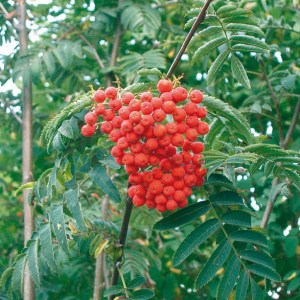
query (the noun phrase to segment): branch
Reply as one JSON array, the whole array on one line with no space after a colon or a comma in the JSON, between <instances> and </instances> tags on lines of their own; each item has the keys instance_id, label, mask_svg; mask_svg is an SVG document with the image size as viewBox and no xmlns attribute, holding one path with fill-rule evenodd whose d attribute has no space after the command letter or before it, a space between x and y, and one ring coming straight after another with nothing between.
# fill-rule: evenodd
<instances>
[{"instance_id":1,"label":"branch","mask_svg":"<svg viewBox=\"0 0 300 300\"><path fill-rule=\"evenodd\" d=\"M2 10L6 20L8 20L17 31L18 29L18 28L14 21L15 11L9 13L1 2L0 3L0 9Z\"/></svg>"},{"instance_id":2,"label":"branch","mask_svg":"<svg viewBox=\"0 0 300 300\"><path fill-rule=\"evenodd\" d=\"M266 72L266 68L264 63L261 59L260 61L260 65L261 63L263 73L263 77L265 80L267 84L268 90L269 88L271 98L273 101L276 112L277 120L278 131L279 133L280 145L281 147L284 142L284 138L282 126L282 122L281 115L279 107L279 101L276 96L272 86L270 82Z\"/></svg>"},{"instance_id":3,"label":"branch","mask_svg":"<svg viewBox=\"0 0 300 300\"><path fill-rule=\"evenodd\" d=\"M182 45L173 62L167 73L166 78L168 78L171 76L180 60L190 41L199 25L204 21L207 10L212 0L206 0L206 2L203 7L193 25L186 37Z\"/></svg>"},{"instance_id":4,"label":"branch","mask_svg":"<svg viewBox=\"0 0 300 300\"><path fill-rule=\"evenodd\" d=\"M114 67L116 64L117 59L120 45L121 35L122 37L121 24L121 14L120 7L123 0L119 0L118 3L118 10L116 22L116 32L111 55L110 62L110 67ZM114 77L113 72L112 72L108 74L107 79L107 86L109 86L112 84L112 80Z\"/></svg>"},{"instance_id":5,"label":"branch","mask_svg":"<svg viewBox=\"0 0 300 300\"><path fill-rule=\"evenodd\" d=\"M291 123L285 138L283 143L282 144L282 148L285 150L290 140L297 123L300 112L300 98L299 98L297 103L296 106L292 119Z\"/></svg>"},{"instance_id":6,"label":"branch","mask_svg":"<svg viewBox=\"0 0 300 300\"><path fill-rule=\"evenodd\" d=\"M278 191L275 196L273 201L269 196L269 198L266 207L265 212L264 212L260 227L262 228L266 228L268 224L270 218L274 205L275 200L279 193L279 191ZM278 183L278 178L274 178L272 182L272 186L271 190L275 188L275 187Z\"/></svg>"},{"instance_id":7,"label":"branch","mask_svg":"<svg viewBox=\"0 0 300 300\"><path fill-rule=\"evenodd\" d=\"M114 266L112 281L112 285L116 285L118 283L119 277L119 271L118 269L123 257L123 253L125 245L128 229L130 219L133 206L132 199L127 195L125 202L125 209L123 218L120 232L119 239L118 241L122 248L121 256L119 257ZM113 300L114 299L114 295L109 296L109 300Z\"/></svg>"},{"instance_id":8,"label":"branch","mask_svg":"<svg viewBox=\"0 0 300 300\"><path fill-rule=\"evenodd\" d=\"M16 117L15 118L18 122L18 123L22 125L23 122L22 121L21 117L17 115L13 109L10 105L7 105L7 103L0 99L0 101L4 106L5 109L9 109L10 112L12 116Z\"/></svg>"}]
</instances>

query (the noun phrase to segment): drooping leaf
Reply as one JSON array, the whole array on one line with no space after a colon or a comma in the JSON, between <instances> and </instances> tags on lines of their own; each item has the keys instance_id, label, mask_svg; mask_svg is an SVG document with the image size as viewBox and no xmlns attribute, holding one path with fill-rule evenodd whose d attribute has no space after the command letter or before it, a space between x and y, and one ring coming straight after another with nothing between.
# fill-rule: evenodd
<instances>
[{"instance_id":1,"label":"drooping leaf","mask_svg":"<svg viewBox=\"0 0 300 300\"><path fill-rule=\"evenodd\" d=\"M251 290L252 300L256 300L259 299L264 300L265 298L265 294L261 288L259 286L254 279L250 278L251 288Z\"/></svg>"},{"instance_id":2,"label":"drooping leaf","mask_svg":"<svg viewBox=\"0 0 300 300\"><path fill-rule=\"evenodd\" d=\"M63 209L63 205L61 204L58 205L54 204L51 206L50 215L50 220L57 238L58 242L58 243L64 251L68 254L69 250L68 251L67 237L66 239L65 225Z\"/></svg>"},{"instance_id":3,"label":"drooping leaf","mask_svg":"<svg viewBox=\"0 0 300 300\"><path fill-rule=\"evenodd\" d=\"M79 193L77 189L72 189L74 190L67 190L64 194L64 198L66 199L68 208L69 208L73 216L76 221L76 224L79 230L84 232L85 230L86 232L86 228L82 212L80 204L78 200L78 195Z\"/></svg>"},{"instance_id":4,"label":"drooping leaf","mask_svg":"<svg viewBox=\"0 0 300 300\"><path fill-rule=\"evenodd\" d=\"M210 219L204 223L199 226L187 236L176 251L173 258L173 262L174 266L176 266L180 264L198 247L209 238L212 234L218 230L220 226L217 219Z\"/></svg>"},{"instance_id":5,"label":"drooping leaf","mask_svg":"<svg viewBox=\"0 0 300 300\"><path fill-rule=\"evenodd\" d=\"M41 248L41 250L46 261L48 265L51 269L53 271L55 271L57 267L56 264L54 257L53 246L52 238L51 229L50 223L44 223L39 229L39 236Z\"/></svg>"},{"instance_id":6,"label":"drooping leaf","mask_svg":"<svg viewBox=\"0 0 300 300\"><path fill-rule=\"evenodd\" d=\"M233 75L238 81L241 84L245 87L251 89L251 87L250 82L245 69L243 65L239 59L234 55L232 55L231 60L231 67Z\"/></svg>"},{"instance_id":7,"label":"drooping leaf","mask_svg":"<svg viewBox=\"0 0 300 300\"><path fill-rule=\"evenodd\" d=\"M40 275L38 259L38 253L39 239L35 239L37 240L32 240L28 248L28 252L27 256L28 266L30 273L31 277L36 285L40 285Z\"/></svg>"},{"instance_id":8,"label":"drooping leaf","mask_svg":"<svg viewBox=\"0 0 300 300\"><path fill-rule=\"evenodd\" d=\"M130 281L127 286L130 289L134 289L138 287L143 284L146 280L143 276L139 276L135 278Z\"/></svg>"},{"instance_id":9,"label":"drooping leaf","mask_svg":"<svg viewBox=\"0 0 300 300\"><path fill-rule=\"evenodd\" d=\"M235 255L232 255L232 256L227 265L225 269L224 275L219 285L217 295L217 299L220 300L227 300L229 297L232 291L239 273L240 269L240 262L239 258Z\"/></svg>"},{"instance_id":10,"label":"drooping leaf","mask_svg":"<svg viewBox=\"0 0 300 300\"><path fill-rule=\"evenodd\" d=\"M231 251L231 246L228 240L226 239L221 242L221 243L218 247L213 253L200 272L197 278L195 283L195 287L200 289L201 288L206 284L215 276L216 272L220 269L227 259Z\"/></svg>"},{"instance_id":11,"label":"drooping leaf","mask_svg":"<svg viewBox=\"0 0 300 300\"><path fill-rule=\"evenodd\" d=\"M124 290L123 286L119 285L114 285L110 287L105 290L103 296L106 297L113 295L121 294L120 293Z\"/></svg>"},{"instance_id":12,"label":"drooping leaf","mask_svg":"<svg viewBox=\"0 0 300 300\"><path fill-rule=\"evenodd\" d=\"M106 169L102 166L98 164L90 171L89 175L92 181L107 195L113 200L120 203L121 199L118 190L112 181L109 177L106 172Z\"/></svg>"},{"instance_id":13,"label":"drooping leaf","mask_svg":"<svg viewBox=\"0 0 300 300\"><path fill-rule=\"evenodd\" d=\"M175 228L187 223L195 219L204 214L209 210L209 206L207 201L202 201L204 202L199 202L188 206L164 218L159 221L154 225L154 229L161 230L165 230Z\"/></svg>"},{"instance_id":14,"label":"drooping leaf","mask_svg":"<svg viewBox=\"0 0 300 300\"><path fill-rule=\"evenodd\" d=\"M230 52L228 49L226 50L221 52L218 56L214 61L210 68L209 69L206 79L207 80L207 84L210 85L216 76L216 75L218 71L221 67L225 61L228 56Z\"/></svg>"},{"instance_id":15,"label":"drooping leaf","mask_svg":"<svg viewBox=\"0 0 300 300\"><path fill-rule=\"evenodd\" d=\"M238 194L234 192L230 191L223 191L210 197L210 201L211 201L213 205L222 206L228 206L235 205L242 206L244 205L243 198Z\"/></svg>"},{"instance_id":16,"label":"drooping leaf","mask_svg":"<svg viewBox=\"0 0 300 300\"><path fill-rule=\"evenodd\" d=\"M17 295L23 295L23 291L24 275L24 270L26 262L26 254L20 254L17 258L12 277L12 288L13 292Z\"/></svg>"},{"instance_id":17,"label":"drooping leaf","mask_svg":"<svg viewBox=\"0 0 300 300\"><path fill-rule=\"evenodd\" d=\"M247 227L251 227L251 215L248 213L243 211L235 210L230 210L232 211L228 211L222 215L221 219L224 223L237 226Z\"/></svg>"},{"instance_id":18,"label":"drooping leaf","mask_svg":"<svg viewBox=\"0 0 300 300\"><path fill-rule=\"evenodd\" d=\"M275 271L275 263L272 257L267 254L263 252L261 252L254 250L250 250L250 249L248 250L244 250L240 252L240 256L241 258L255 263L260 264L271 269L274 269Z\"/></svg>"},{"instance_id":19,"label":"drooping leaf","mask_svg":"<svg viewBox=\"0 0 300 300\"><path fill-rule=\"evenodd\" d=\"M280 276L277 272L273 270L262 265L254 264L247 266L248 271L260 276L271 280L276 282L280 282L281 281Z\"/></svg>"},{"instance_id":20,"label":"drooping leaf","mask_svg":"<svg viewBox=\"0 0 300 300\"><path fill-rule=\"evenodd\" d=\"M260 246L267 247L268 247L267 240L265 236L263 234L256 231L248 230L239 230L241 231L232 232L230 235L230 236L233 240L241 242L252 243Z\"/></svg>"},{"instance_id":21,"label":"drooping leaf","mask_svg":"<svg viewBox=\"0 0 300 300\"><path fill-rule=\"evenodd\" d=\"M249 283L249 275L246 270L243 269L240 273L239 278L237 284L236 291L235 300L243 300L246 298L247 294L248 287Z\"/></svg>"}]
</instances>

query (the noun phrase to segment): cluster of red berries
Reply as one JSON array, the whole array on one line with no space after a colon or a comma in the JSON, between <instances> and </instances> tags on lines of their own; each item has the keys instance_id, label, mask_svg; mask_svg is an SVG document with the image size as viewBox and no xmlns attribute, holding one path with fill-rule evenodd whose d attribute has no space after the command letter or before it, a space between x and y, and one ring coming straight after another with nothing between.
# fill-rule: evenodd
<instances>
[{"instance_id":1,"label":"cluster of red berries","mask_svg":"<svg viewBox=\"0 0 300 300\"><path fill-rule=\"evenodd\" d=\"M132 199L135 206L145 205L151 209L155 208L159 211L174 210L178 207L182 208L187 205L187 198L191 195L193 186L199 186L203 185L206 169L200 169L203 163L201 153L204 149L203 143L195 140L209 132L209 125L201 119L206 117L207 110L198 104L202 102L203 96L202 92L198 90L188 91L182 87L173 88L171 80L161 79L156 86L160 94L157 98L150 92L143 92L138 97L127 91L119 98L117 89L109 86L105 91L101 90L96 91L94 95L95 106L93 111L86 114L85 119L86 124L82 128L82 135L91 137L95 132L98 124L102 132L109 135L109 139L117 144L111 148L111 154L120 165L124 165L129 177L130 186L127 193ZM103 122L97 124L99 116L103 118Z\"/></svg>"}]
</instances>

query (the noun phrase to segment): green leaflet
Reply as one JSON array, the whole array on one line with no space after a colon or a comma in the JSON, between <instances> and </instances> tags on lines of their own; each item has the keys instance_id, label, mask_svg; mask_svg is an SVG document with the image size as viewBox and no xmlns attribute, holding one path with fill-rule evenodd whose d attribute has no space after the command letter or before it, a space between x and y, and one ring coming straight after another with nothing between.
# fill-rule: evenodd
<instances>
[{"instance_id":1,"label":"green leaflet","mask_svg":"<svg viewBox=\"0 0 300 300\"><path fill-rule=\"evenodd\" d=\"M57 205L53 204L51 207L50 214L50 220L57 238L59 244L66 254L69 252L65 230L65 225L63 209L63 205L61 204Z\"/></svg>"},{"instance_id":2,"label":"green leaflet","mask_svg":"<svg viewBox=\"0 0 300 300\"><path fill-rule=\"evenodd\" d=\"M1 289L5 289L6 288L6 284L7 282L12 276L14 269L14 267L9 267L11 268L7 268L2 274L0 280L0 287Z\"/></svg>"},{"instance_id":3,"label":"green leaflet","mask_svg":"<svg viewBox=\"0 0 300 300\"><path fill-rule=\"evenodd\" d=\"M231 62L231 67L233 75L238 81L240 84L247 88L251 89L251 87L250 82L245 69L243 65L239 59L234 55L232 55Z\"/></svg>"},{"instance_id":4,"label":"green leaflet","mask_svg":"<svg viewBox=\"0 0 300 300\"><path fill-rule=\"evenodd\" d=\"M207 201L203 201L205 202L199 202L188 206L164 218L159 221L154 225L154 229L161 230L165 230L175 228L187 223L195 219L204 214L209 210L209 206Z\"/></svg>"},{"instance_id":5,"label":"green leaflet","mask_svg":"<svg viewBox=\"0 0 300 300\"><path fill-rule=\"evenodd\" d=\"M213 63L209 69L206 80L207 80L207 84L210 85L215 78L218 71L221 67L225 61L228 56L230 52L228 49L219 54L217 58L215 59Z\"/></svg>"},{"instance_id":6,"label":"green leaflet","mask_svg":"<svg viewBox=\"0 0 300 300\"><path fill-rule=\"evenodd\" d=\"M227 24L224 29L233 32L248 32L256 34L260 36L264 37L264 33L263 32L259 27L254 25L250 25L239 23L234 23L230 24Z\"/></svg>"},{"instance_id":7,"label":"green leaflet","mask_svg":"<svg viewBox=\"0 0 300 300\"><path fill-rule=\"evenodd\" d=\"M232 35L229 40L233 44L245 44L257 47L265 50L269 50L269 48L267 44L257 38L247 35Z\"/></svg>"},{"instance_id":8,"label":"green leaflet","mask_svg":"<svg viewBox=\"0 0 300 300\"><path fill-rule=\"evenodd\" d=\"M232 225L246 227L251 227L251 215L248 213L243 211L237 210L232 210L224 213L221 218L222 222Z\"/></svg>"},{"instance_id":9,"label":"green leaflet","mask_svg":"<svg viewBox=\"0 0 300 300\"><path fill-rule=\"evenodd\" d=\"M240 252L240 257L251 262L256 263L275 270L275 263L272 257L267 254L266 253L253 250L244 250Z\"/></svg>"},{"instance_id":10,"label":"green leaflet","mask_svg":"<svg viewBox=\"0 0 300 300\"><path fill-rule=\"evenodd\" d=\"M123 286L119 285L115 285L113 286L112 286L106 289L104 292L103 296L106 297L110 296L111 295L116 295L122 292L123 290Z\"/></svg>"},{"instance_id":11,"label":"green leaflet","mask_svg":"<svg viewBox=\"0 0 300 300\"><path fill-rule=\"evenodd\" d=\"M227 300L229 297L232 291L239 273L240 269L240 262L239 258L235 255L232 255L232 256L227 265L222 279L219 285L217 295L217 300Z\"/></svg>"},{"instance_id":12,"label":"green leaflet","mask_svg":"<svg viewBox=\"0 0 300 300\"><path fill-rule=\"evenodd\" d=\"M143 276L139 276L135 278L130 281L127 286L130 289L134 289L138 287L143 284L146 280Z\"/></svg>"},{"instance_id":13,"label":"green leaflet","mask_svg":"<svg viewBox=\"0 0 300 300\"><path fill-rule=\"evenodd\" d=\"M238 194L234 192L228 191L224 191L217 194L211 196L210 199L212 204L218 206L228 206L235 205L244 206L244 203L242 197Z\"/></svg>"},{"instance_id":14,"label":"green leaflet","mask_svg":"<svg viewBox=\"0 0 300 300\"><path fill-rule=\"evenodd\" d=\"M251 288L251 290L252 300L258 300L256 299L264 300L265 298L265 294L264 292L259 286L254 279L250 278Z\"/></svg>"},{"instance_id":15,"label":"green leaflet","mask_svg":"<svg viewBox=\"0 0 300 300\"><path fill-rule=\"evenodd\" d=\"M244 300L246 297L249 284L249 276L247 272L243 269L240 274L239 277L237 284L236 291L235 300Z\"/></svg>"},{"instance_id":16,"label":"green leaflet","mask_svg":"<svg viewBox=\"0 0 300 300\"><path fill-rule=\"evenodd\" d=\"M132 300L145 300L153 298L155 295L153 291L149 289L141 289L133 292L129 299Z\"/></svg>"},{"instance_id":17,"label":"green leaflet","mask_svg":"<svg viewBox=\"0 0 300 300\"><path fill-rule=\"evenodd\" d=\"M267 241L266 237L262 234L258 232L250 230L239 230L241 231L232 232L230 235L231 239L232 239L235 241L250 243L265 247L268 247Z\"/></svg>"},{"instance_id":18,"label":"green leaflet","mask_svg":"<svg viewBox=\"0 0 300 300\"><path fill-rule=\"evenodd\" d=\"M92 181L107 195L113 200L120 203L121 199L119 193L116 187L109 177L106 172L106 169L102 166L98 164L90 171L89 175Z\"/></svg>"},{"instance_id":19,"label":"green leaflet","mask_svg":"<svg viewBox=\"0 0 300 300\"><path fill-rule=\"evenodd\" d=\"M76 225L80 231L85 231L87 230L85 224L81 208L78 198L79 191L77 189L75 190L69 190L64 193L64 198L66 199L68 208L69 208L76 222Z\"/></svg>"},{"instance_id":20,"label":"green leaflet","mask_svg":"<svg viewBox=\"0 0 300 300\"><path fill-rule=\"evenodd\" d=\"M38 260L38 253L39 239L35 239L37 240L31 240L30 244L28 248L27 259L28 263L28 267L30 272L31 277L36 285L40 285L40 276Z\"/></svg>"},{"instance_id":21,"label":"green leaflet","mask_svg":"<svg viewBox=\"0 0 300 300\"><path fill-rule=\"evenodd\" d=\"M211 40L199 48L198 49L195 53L192 60L193 63L197 62L198 60L212 51L218 47L226 42L227 40L225 36L220 36L222 37L218 37L212 40Z\"/></svg>"},{"instance_id":22,"label":"green leaflet","mask_svg":"<svg viewBox=\"0 0 300 300\"><path fill-rule=\"evenodd\" d=\"M218 230L220 226L217 219L210 219L204 223L199 226L187 236L176 251L173 258L173 262L174 266L178 266L180 264L198 247L209 238L212 234Z\"/></svg>"},{"instance_id":23,"label":"green leaflet","mask_svg":"<svg viewBox=\"0 0 300 300\"><path fill-rule=\"evenodd\" d=\"M52 271L55 271L57 267L56 264L54 257L52 240L51 229L50 223L44 223L40 228L38 232L41 246L41 250L46 261L48 265Z\"/></svg>"},{"instance_id":24,"label":"green leaflet","mask_svg":"<svg viewBox=\"0 0 300 300\"><path fill-rule=\"evenodd\" d=\"M281 280L279 274L275 271L264 266L262 265L255 264L251 265L248 265L247 268L250 271L255 274L260 276L271 280L276 282L280 282Z\"/></svg>"},{"instance_id":25,"label":"green leaflet","mask_svg":"<svg viewBox=\"0 0 300 300\"><path fill-rule=\"evenodd\" d=\"M196 280L195 284L195 288L201 288L206 284L214 277L216 272L220 269L227 259L231 251L231 246L228 240L224 239L218 247L213 253L200 272Z\"/></svg>"},{"instance_id":26,"label":"green leaflet","mask_svg":"<svg viewBox=\"0 0 300 300\"><path fill-rule=\"evenodd\" d=\"M18 255L16 264L15 265L12 277L12 288L13 292L17 295L23 295L23 287L24 275L24 271L26 260L26 254L22 254Z\"/></svg>"}]
</instances>

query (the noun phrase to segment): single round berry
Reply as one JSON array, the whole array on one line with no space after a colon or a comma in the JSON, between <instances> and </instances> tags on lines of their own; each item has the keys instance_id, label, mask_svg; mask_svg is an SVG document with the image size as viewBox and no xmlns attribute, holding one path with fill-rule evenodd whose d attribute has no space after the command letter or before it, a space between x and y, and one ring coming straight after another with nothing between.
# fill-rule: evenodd
<instances>
[{"instance_id":1,"label":"single round berry","mask_svg":"<svg viewBox=\"0 0 300 300\"><path fill-rule=\"evenodd\" d=\"M166 206L167 210L173 211L174 210L178 207L177 202L174 200L169 200L168 202L167 200Z\"/></svg>"},{"instance_id":2,"label":"single round berry","mask_svg":"<svg viewBox=\"0 0 300 300\"><path fill-rule=\"evenodd\" d=\"M103 115L106 109L104 104L102 103L100 103L96 105L94 111L97 116Z\"/></svg>"},{"instance_id":3,"label":"single round berry","mask_svg":"<svg viewBox=\"0 0 300 300\"><path fill-rule=\"evenodd\" d=\"M183 101L187 99L188 95L188 93L186 89L182 87L179 87L175 88L172 92L174 101L177 103Z\"/></svg>"},{"instance_id":4,"label":"single round berry","mask_svg":"<svg viewBox=\"0 0 300 300\"><path fill-rule=\"evenodd\" d=\"M209 125L205 122L200 122L197 128L199 134L204 135L208 133L209 131Z\"/></svg>"},{"instance_id":5,"label":"single round berry","mask_svg":"<svg viewBox=\"0 0 300 300\"><path fill-rule=\"evenodd\" d=\"M167 101L163 103L162 108L164 112L168 114L172 114L175 110L176 108L176 104L172 101Z\"/></svg>"},{"instance_id":6,"label":"single round berry","mask_svg":"<svg viewBox=\"0 0 300 300\"><path fill-rule=\"evenodd\" d=\"M144 115L148 115L152 113L153 111L153 105L151 103L147 102L142 102L141 105L141 111Z\"/></svg>"},{"instance_id":7,"label":"single round berry","mask_svg":"<svg viewBox=\"0 0 300 300\"><path fill-rule=\"evenodd\" d=\"M95 125L86 124L88 125L84 125L81 129L81 132L83 136L88 137L93 136L96 130L96 129Z\"/></svg>"},{"instance_id":8,"label":"single round berry","mask_svg":"<svg viewBox=\"0 0 300 300\"><path fill-rule=\"evenodd\" d=\"M171 91L173 87L172 82L170 80L166 79L162 79L158 81L157 88L160 93L171 92Z\"/></svg>"},{"instance_id":9,"label":"single round berry","mask_svg":"<svg viewBox=\"0 0 300 300\"><path fill-rule=\"evenodd\" d=\"M194 128L188 128L186 131L186 138L190 141L195 141L197 139L198 135L199 135L197 130Z\"/></svg>"},{"instance_id":10,"label":"single round berry","mask_svg":"<svg viewBox=\"0 0 300 300\"><path fill-rule=\"evenodd\" d=\"M197 103L201 103L203 99L203 95L201 91L197 90L193 90L190 94L189 97L192 102Z\"/></svg>"},{"instance_id":11,"label":"single round berry","mask_svg":"<svg viewBox=\"0 0 300 300\"><path fill-rule=\"evenodd\" d=\"M106 98L106 95L104 91L102 90L97 90L95 93L93 98L95 102L100 103L104 102Z\"/></svg>"},{"instance_id":12,"label":"single round berry","mask_svg":"<svg viewBox=\"0 0 300 300\"><path fill-rule=\"evenodd\" d=\"M204 144L201 142L195 142L191 144L191 150L192 150L194 154L198 154L204 151Z\"/></svg>"},{"instance_id":13,"label":"single round berry","mask_svg":"<svg viewBox=\"0 0 300 300\"><path fill-rule=\"evenodd\" d=\"M154 113L153 111L152 116L155 122L162 122L166 117L166 113L161 109L156 109L158 110L154 110Z\"/></svg>"},{"instance_id":14,"label":"single round berry","mask_svg":"<svg viewBox=\"0 0 300 300\"><path fill-rule=\"evenodd\" d=\"M134 97L134 95L130 92L126 92L122 95L121 99L124 104L128 105L130 102Z\"/></svg>"},{"instance_id":15,"label":"single round berry","mask_svg":"<svg viewBox=\"0 0 300 300\"><path fill-rule=\"evenodd\" d=\"M173 100L173 94L170 92L166 92L160 95L160 99L164 102L170 101L174 103Z\"/></svg>"},{"instance_id":16,"label":"single round berry","mask_svg":"<svg viewBox=\"0 0 300 300\"><path fill-rule=\"evenodd\" d=\"M140 100L143 102L151 102L152 98L152 94L149 92L144 92L140 94Z\"/></svg>"},{"instance_id":17,"label":"single round berry","mask_svg":"<svg viewBox=\"0 0 300 300\"><path fill-rule=\"evenodd\" d=\"M109 87L105 90L105 94L107 98L111 99L115 99L117 96L118 91L117 90L115 87Z\"/></svg>"},{"instance_id":18,"label":"single round berry","mask_svg":"<svg viewBox=\"0 0 300 300\"><path fill-rule=\"evenodd\" d=\"M173 113L174 114L172 114L175 121L180 122L181 122L185 120L187 114L185 110L181 108L176 108Z\"/></svg>"},{"instance_id":19,"label":"single round berry","mask_svg":"<svg viewBox=\"0 0 300 300\"><path fill-rule=\"evenodd\" d=\"M144 198L137 195L135 195L132 200L133 204L138 207L141 206L143 206L145 204L146 200Z\"/></svg>"},{"instance_id":20,"label":"single round berry","mask_svg":"<svg viewBox=\"0 0 300 300\"><path fill-rule=\"evenodd\" d=\"M97 114L92 112L88 112L85 116L84 118L86 123L92 125L96 123L98 118Z\"/></svg>"},{"instance_id":21,"label":"single round berry","mask_svg":"<svg viewBox=\"0 0 300 300\"><path fill-rule=\"evenodd\" d=\"M100 127L100 130L104 133L108 134L112 131L113 127L111 122L103 122Z\"/></svg>"},{"instance_id":22,"label":"single round berry","mask_svg":"<svg viewBox=\"0 0 300 300\"><path fill-rule=\"evenodd\" d=\"M197 112L196 114L198 118L205 118L207 114L207 112L206 108L201 106L202 107L198 107Z\"/></svg>"}]
</instances>

